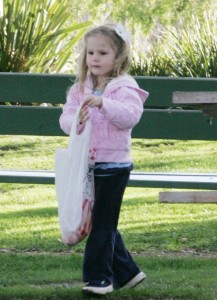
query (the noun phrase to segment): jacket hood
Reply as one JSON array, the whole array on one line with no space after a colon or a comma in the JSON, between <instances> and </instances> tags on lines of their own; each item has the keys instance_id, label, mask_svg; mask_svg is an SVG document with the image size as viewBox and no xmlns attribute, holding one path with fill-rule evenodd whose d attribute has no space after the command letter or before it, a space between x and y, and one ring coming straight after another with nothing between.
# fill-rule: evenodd
<instances>
[{"instance_id":1,"label":"jacket hood","mask_svg":"<svg viewBox=\"0 0 217 300\"><path fill-rule=\"evenodd\" d=\"M124 74L124 75L117 77L111 80L107 86L105 90L106 93L108 89L110 92L119 88L125 87L130 88L136 90L139 94L142 101L144 103L147 98L149 94L148 92L140 88L138 84L135 79L131 76L127 74Z\"/></svg>"},{"instance_id":2,"label":"jacket hood","mask_svg":"<svg viewBox=\"0 0 217 300\"><path fill-rule=\"evenodd\" d=\"M127 74L125 74L118 77L113 78L108 84L105 89L104 93L106 94L116 90L120 88L125 88L123 87L131 88L137 91L138 92L143 103L144 103L147 98L149 94L148 92L140 88L135 79L131 76ZM87 82L85 92L90 93L91 90L92 92L92 82L89 76L87 79Z\"/></svg>"}]
</instances>

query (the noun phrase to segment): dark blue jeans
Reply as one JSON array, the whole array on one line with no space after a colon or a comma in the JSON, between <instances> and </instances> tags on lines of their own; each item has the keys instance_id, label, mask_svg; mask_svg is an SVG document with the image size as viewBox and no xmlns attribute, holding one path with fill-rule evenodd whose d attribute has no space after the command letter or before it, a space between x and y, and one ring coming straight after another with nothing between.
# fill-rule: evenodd
<instances>
[{"instance_id":1,"label":"dark blue jeans","mask_svg":"<svg viewBox=\"0 0 217 300\"><path fill-rule=\"evenodd\" d=\"M120 170L115 174L107 176L98 176L95 173L95 203L93 208L92 221L92 229L87 240L84 257L83 266L83 282L97 282L105 281L112 284L117 288L122 286L132 278L140 271L125 246L121 236L117 229L120 210L123 196L129 177L130 170Z\"/></svg>"}]
</instances>

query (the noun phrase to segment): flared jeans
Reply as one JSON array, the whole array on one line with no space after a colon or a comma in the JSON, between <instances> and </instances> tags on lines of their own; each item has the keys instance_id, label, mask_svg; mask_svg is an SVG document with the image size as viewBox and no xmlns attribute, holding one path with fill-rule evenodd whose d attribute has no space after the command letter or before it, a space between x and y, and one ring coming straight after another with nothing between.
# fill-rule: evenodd
<instances>
[{"instance_id":1,"label":"flared jeans","mask_svg":"<svg viewBox=\"0 0 217 300\"><path fill-rule=\"evenodd\" d=\"M117 229L121 205L124 192L129 179L130 171L125 169L113 174L106 174L106 169L104 174L97 175L97 171L94 176L95 184L95 201L92 216L92 228L87 240L85 249L83 265L83 281L86 282L97 282L95 283L105 282L112 285L116 288L121 287L139 273L140 271L125 246L121 235Z\"/></svg>"}]
</instances>

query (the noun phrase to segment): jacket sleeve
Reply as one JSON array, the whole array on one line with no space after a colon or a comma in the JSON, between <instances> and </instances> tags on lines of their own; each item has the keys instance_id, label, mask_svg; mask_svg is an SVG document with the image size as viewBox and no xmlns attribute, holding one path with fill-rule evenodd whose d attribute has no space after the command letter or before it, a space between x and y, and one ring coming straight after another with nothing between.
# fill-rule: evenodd
<instances>
[{"instance_id":1,"label":"jacket sleeve","mask_svg":"<svg viewBox=\"0 0 217 300\"><path fill-rule=\"evenodd\" d=\"M60 127L65 133L69 135L71 130L72 120L77 108L78 108L79 104L80 104L78 86L76 82L69 90L67 94L67 99L65 104L64 104L62 113L59 120L60 126Z\"/></svg>"},{"instance_id":2,"label":"jacket sleeve","mask_svg":"<svg viewBox=\"0 0 217 300\"><path fill-rule=\"evenodd\" d=\"M114 125L120 129L130 129L134 127L139 121L143 112L143 104L148 96L148 92L145 91L138 88L130 87L123 87L119 89L117 94L116 99L106 98L108 97L103 97L103 104L100 110L109 120Z\"/></svg>"}]
</instances>

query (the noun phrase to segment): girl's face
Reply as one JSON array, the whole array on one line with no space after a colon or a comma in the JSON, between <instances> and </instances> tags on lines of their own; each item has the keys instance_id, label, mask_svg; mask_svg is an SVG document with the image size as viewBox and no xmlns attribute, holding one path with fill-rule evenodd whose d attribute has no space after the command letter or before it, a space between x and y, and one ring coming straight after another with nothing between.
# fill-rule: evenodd
<instances>
[{"instance_id":1,"label":"girl's face","mask_svg":"<svg viewBox=\"0 0 217 300\"><path fill-rule=\"evenodd\" d=\"M109 39L103 35L99 33L99 34L87 38L87 44L86 63L90 71L96 76L98 80L98 84L100 84L108 75L111 70L113 70L115 61L116 54L114 50L111 46Z\"/></svg>"}]
</instances>

